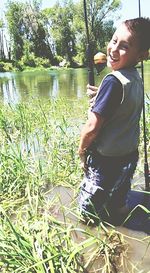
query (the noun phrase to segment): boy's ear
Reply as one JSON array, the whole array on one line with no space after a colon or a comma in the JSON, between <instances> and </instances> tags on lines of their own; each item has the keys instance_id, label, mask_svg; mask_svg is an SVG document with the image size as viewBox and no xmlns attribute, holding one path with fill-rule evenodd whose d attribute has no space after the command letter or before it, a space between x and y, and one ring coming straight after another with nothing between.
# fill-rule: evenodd
<instances>
[{"instance_id":1,"label":"boy's ear","mask_svg":"<svg viewBox=\"0 0 150 273\"><path fill-rule=\"evenodd\" d=\"M149 52L147 49L146 51L142 51L139 56L139 61L146 60L147 60L149 56Z\"/></svg>"}]
</instances>

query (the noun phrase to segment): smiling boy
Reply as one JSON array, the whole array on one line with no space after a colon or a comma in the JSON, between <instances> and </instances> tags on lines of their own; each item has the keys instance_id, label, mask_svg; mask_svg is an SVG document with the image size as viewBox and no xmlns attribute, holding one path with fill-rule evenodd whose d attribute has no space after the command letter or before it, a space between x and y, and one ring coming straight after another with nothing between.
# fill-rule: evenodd
<instances>
[{"instance_id":1,"label":"smiling boy","mask_svg":"<svg viewBox=\"0 0 150 273\"><path fill-rule=\"evenodd\" d=\"M81 132L80 141L78 152L81 160L81 166L86 174L81 184L79 198L79 205L81 213L87 217L95 220L100 217L106 207L110 214L116 212L122 212L127 209L126 198L127 200L127 193L131 186L131 180L137 164L138 158L138 147L140 130L139 129L139 123L142 109L143 95L143 84L140 76L135 67L138 62L148 58L150 43L150 18L135 18L124 22L118 27L107 47L107 65L112 71L103 80L98 90L95 101L88 116L88 119ZM89 89L95 90L95 87L88 86Z\"/></svg>"}]
</instances>

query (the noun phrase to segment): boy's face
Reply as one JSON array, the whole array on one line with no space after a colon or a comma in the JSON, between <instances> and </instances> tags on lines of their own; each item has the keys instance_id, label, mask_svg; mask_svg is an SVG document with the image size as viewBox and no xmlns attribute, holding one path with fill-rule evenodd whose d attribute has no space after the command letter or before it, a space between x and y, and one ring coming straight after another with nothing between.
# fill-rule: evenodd
<instances>
[{"instance_id":1,"label":"boy's face","mask_svg":"<svg viewBox=\"0 0 150 273\"><path fill-rule=\"evenodd\" d=\"M107 66L111 68L113 69L111 70L116 70L124 68L128 68L133 66L139 62L140 58L140 53L137 39L128 29L125 25L126 24L122 24L115 32L112 38L107 47Z\"/></svg>"}]
</instances>

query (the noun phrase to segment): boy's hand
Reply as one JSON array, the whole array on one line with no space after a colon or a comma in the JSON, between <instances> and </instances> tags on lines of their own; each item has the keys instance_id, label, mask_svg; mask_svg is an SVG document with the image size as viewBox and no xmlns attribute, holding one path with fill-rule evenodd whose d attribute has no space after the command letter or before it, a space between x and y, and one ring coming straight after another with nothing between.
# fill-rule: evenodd
<instances>
[{"instance_id":1,"label":"boy's hand","mask_svg":"<svg viewBox=\"0 0 150 273\"><path fill-rule=\"evenodd\" d=\"M86 93L89 98L93 98L96 94L98 89L98 87L94 86L92 86L88 84L87 87L87 92Z\"/></svg>"},{"instance_id":2,"label":"boy's hand","mask_svg":"<svg viewBox=\"0 0 150 273\"><path fill-rule=\"evenodd\" d=\"M78 152L80 158L81 164L80 165L84 172L88 171L87 170L87 166L86 162L87 160L87 156L86 151L78 151Z\"/></svg>"}]
</instances>

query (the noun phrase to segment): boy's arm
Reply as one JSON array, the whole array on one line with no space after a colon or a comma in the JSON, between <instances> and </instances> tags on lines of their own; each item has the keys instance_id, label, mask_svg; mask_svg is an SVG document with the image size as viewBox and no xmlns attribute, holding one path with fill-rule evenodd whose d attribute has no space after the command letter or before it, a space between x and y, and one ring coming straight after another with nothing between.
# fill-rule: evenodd
<instances>
[{"instance_id":1,"label":"boy's arm","mask_svg":"<svg viewBox=\"0 0 150 273\"><path fill-rule=\"evenodd\" d=\"M80 156L81 162L81 166L85 171L86 169L86 151L90 146L93 142L97 136L104 122L104 118L100 115L96 113L92 112L90 112L88 118L88 119L81 132L80 141L78 151L79 156Z\"/></svg>"}]
</instances>

